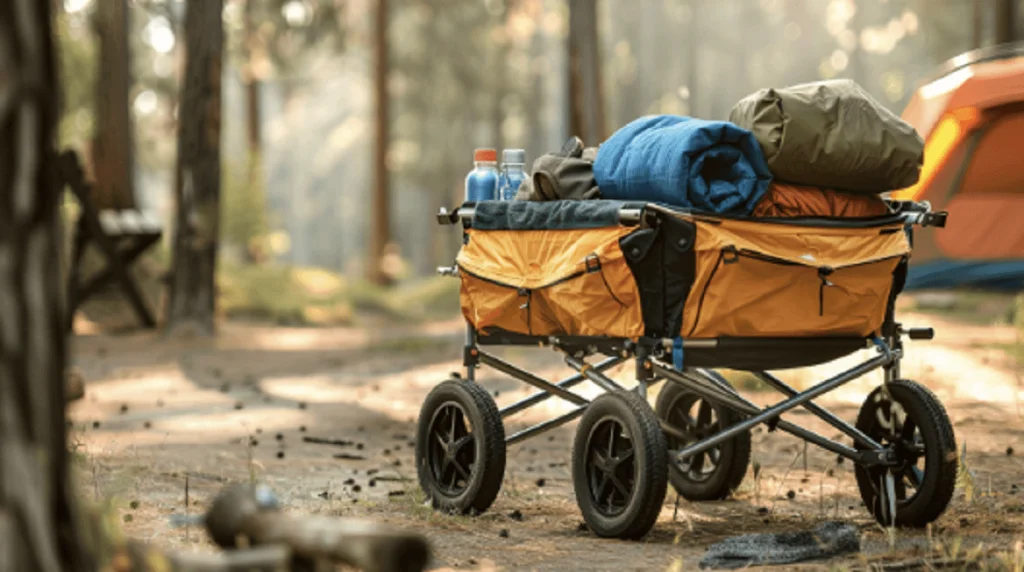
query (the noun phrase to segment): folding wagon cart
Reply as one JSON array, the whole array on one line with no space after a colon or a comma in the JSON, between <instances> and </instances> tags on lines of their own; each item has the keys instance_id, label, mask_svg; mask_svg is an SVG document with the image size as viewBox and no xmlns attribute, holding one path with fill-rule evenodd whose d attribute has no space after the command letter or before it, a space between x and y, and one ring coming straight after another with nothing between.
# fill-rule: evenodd
<instances>
[{"instance_id":1,"label":"folding wagon cart","mask_svg":"<svg viewBox=\"0 0 1024 572\"><path fill-rule=\"evenodd\" d=\"M578 505L590 530L602 537L640 538L653 527L670 483L688 501L724 499L741 484L750 461L752 428L760 424L786 432L853 461L859 491L872 516L885 525L922 526L941 516L951 500L958 467L953 429L941 402L925 387L901 376L902 339L932 339L931 328L905 328L894 319L895 300L903 287L915 226L944 226L946 213L933 213L927 203L890 202L890 216L853 219L798 218L752 219L682 212L654 204L597 201L481 202L438 213L439 223L462 226L464 239L454 267L440 270L461 280L460 303L468 325L464 353L465 374L438 384L423 402L417 429L416 461L420 485L438 510L477 514L489 508L502 485L506 447L579 418L571 456L572 480ZM541 346L559 351L576 374L553 384L486 351L489 346ZM885 381L868 395L853 426L814 403L814 399L880 367ZM766 371L827 363L867 347L876 349L875 357L800 392ZM475 370L486 365L541 390L502 409L475 380ZM715 368L745 369L786 397L764 410L743 397ZM502 421L555 395L578 407L565 414L507 436ZM852 445L832 440L780 417L800 406L849 437ZM628 389L602 373L630 359L636 363L636 385ZM606 392L591 401L570 390L586 379ZM653 408L647 402L648 388L666 380Z\"/></svg>"}]
</instances>

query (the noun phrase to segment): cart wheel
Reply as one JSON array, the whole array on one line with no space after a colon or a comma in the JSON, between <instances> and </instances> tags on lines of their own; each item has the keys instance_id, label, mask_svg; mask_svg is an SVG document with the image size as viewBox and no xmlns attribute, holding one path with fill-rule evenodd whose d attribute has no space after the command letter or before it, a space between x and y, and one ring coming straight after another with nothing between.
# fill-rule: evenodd
<instances>
[{"instance_id":1,"label":"cart wheel","mask_svg":"<svg viewBox=\"0 0 1024 572\"><path fill-rule=\"evenodd\" d=\"M722 500L729 497L739 486L744 478L750 461L751 449L751 436L748 430L714 448L679 462L671 454L669 460L669 480L678 494L690 501ZM659 418L671 426L693 435L692 439L682 440L675 436L666 434L669 450L677 450L714 434L736 422L738 416L718 403L706 399L685 388L669 382L660 391L656 404L656 411Z\"/></svg>"},{"instance_id":2,"label":"cart wheel","mask_svg":"<svg viewBox=\"0 0 1024 572\"><path fill-rule=\"evenodd\" d=\"M953 496L958 469L955 438L947 413L937 398L925 387L912 381L900 380L875 389L868 397L859 412L856 427L894 453L899 463L895 468L855 466L855 475L862 499L878 522L886 526L893 524L888 491L893 490L895 502L895 524L899 526L922 527L934 521L945 511ZM893 476L891 490L886 481L889 471Z\"/></svg>"},{"instance_id":3,"label":"cart wheel","mask_svg":"<svg viewBox=\"0 0 1024 572\"><path fill-rule=\"evenodd\" d=\"M667 446L654 412L643 398L632 392L615 392L600 396L589 405L580 422L575 437L572 455L572 476L577 501L587 525L598 536L625 539L637 539L647 534L657 520L667 490Z\"/></svg>"},{"instance_id":4,"label":"cart wheel","mask_svg":"<svg viewBox=\"0 0 1024 572\"><path fill-rule=\"evenodd\" d=\"M435 387L424 400L419 418L416 442L416 463L420 485L431 501L434 507L445 512L465 513L481 513L487 510L495 499L501 486L506 460L505 435L498 408L488 392L474 382L449 380Z\"/></svg>"}]
</instances>

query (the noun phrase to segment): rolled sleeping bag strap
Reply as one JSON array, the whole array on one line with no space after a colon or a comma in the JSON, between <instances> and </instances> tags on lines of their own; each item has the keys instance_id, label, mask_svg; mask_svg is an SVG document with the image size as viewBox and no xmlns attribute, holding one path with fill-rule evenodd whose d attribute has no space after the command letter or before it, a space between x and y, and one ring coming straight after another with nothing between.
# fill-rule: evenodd
<instances>
[{"instance_id":1,"label":"rolled sleeping bag strap","mask_svg":"<svg viewBox=\"0 0 1024 572\"><path fill-rule=\"evenodd\" d=\"M682 371L684 358L683 345L683 341L681 337L676 337L673 341L673 348L672 352L673 362L673 367L677 370Z\"/></svg>"}]
</instances>

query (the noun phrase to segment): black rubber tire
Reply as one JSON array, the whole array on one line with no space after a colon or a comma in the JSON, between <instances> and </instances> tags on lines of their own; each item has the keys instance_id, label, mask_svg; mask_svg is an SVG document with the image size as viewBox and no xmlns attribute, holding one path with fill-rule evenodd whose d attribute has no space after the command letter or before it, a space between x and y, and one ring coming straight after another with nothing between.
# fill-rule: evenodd
<instances>
[{"instance_id":1,"label":"black rubber tire","mask_svg":"<svg viewBox=\"0 0 1024 572\"><path fill-rule=\"evenodd\" d=\"M446 512L462 514L479 514L485 512L495 500L502 484L506 461L506 449L504 429L499 411L491 395L475 382L460 380L448 380L436 386L428 395L422 405L417 427L415 459L420 486L436 509ZM457 441L466 440L461 444L450 442L455 450L450 461L446 458L437 433L442 427L434 422L454 427L451 437ZM467 476L460 479L457 469L462 469ZM446 484L447 474L452 475L452 484ZM447 419L438 417L448 414Z\"/></svg>"},{"instance_id":2,"label":"black rubber tire","mask_svg":"<svg viewBox=\"0 0 1024 572\"><path fill-rule=\"evenodd\" d=\"M702 473L700 478L694 477L693 466L680 464L670 454L668 470L669 481L680 496L692 502L724 500L729 497L741 484L749 466L751 455L751 433L746 431L710 450L699 460L697 470ZM681 416L685 415L694 424L699 423L701 418L694 420L689 412L696 401L701 401L714 414L721 428L735 424L740 417L732 411L716 403L704 399L690 390L667 381L658 396L655 408L658 418L677 427ZM676 450L693 442L683 442L675 436L665 434L669 449ZM709 461L713 467L710 471L704 472L705 466ZM711 435L700 433L701 438ZM703 431L702 427L696 427L696 431Z\"/></svg>"},{"instance_id":3,"label":"black rubber tire","mask_svg":"<svg viewBox=\"0 0 1024 572\"><path fill-rule=\"evenodd\" d=\"M667 492L667 444L654 412L648 403L635 392L625 391L601 395L590 404L581 419L575 436L572 454L572 477L577 502L586 523L597 536L630 540L642 538L652 529L659 515ZM614 512L600 508L600 499L595 500L594 485L599 495L610 484L609 499L617 490L628 489L621 509ZM596 464L606 454L609 459L619 458L611 472L615 474L613 481L606 478L597 484ZM622 445L624 436L626 448L614 454L596 452L591 449L606 447L614 452L616 442ZM615 435L607 445L601 439L606 435Z\"/></svg>"},{"instance_id":4,"label":"black rubber tire","mask_svg":"<svg viewBox=\"0 0 1024 572\"><path fill-rule=\"evenodd\" d=\"M907 499L909 479L904 473L914 471L909 463L899 471L896 487L897 496L895 525L899 527L923 527L939 518L946 510L953 497L958 470L958 459L954 432L946 411L935 395L924 386L910 380L899 380L875 389L864 402L858 415L856 427L883 445L893 442L889 439L890 431L884 427L879 408L890 402L885 390L914 423L909 438L904 434L906 423L899 423L901 438L904 442L911 438L916 444L918 430L923 444L924 471L913 479L920 481L920 487ZM856 481L864 504L880 524L887 527L893 523L885 516L889 509L884 506L879 484L885 473L885 468L867 468L857 464L855 468ZM891 423L892 414L886 414L884 423ZM914 453L902 454L905 459Z\"/></svg>"}]
</instances>

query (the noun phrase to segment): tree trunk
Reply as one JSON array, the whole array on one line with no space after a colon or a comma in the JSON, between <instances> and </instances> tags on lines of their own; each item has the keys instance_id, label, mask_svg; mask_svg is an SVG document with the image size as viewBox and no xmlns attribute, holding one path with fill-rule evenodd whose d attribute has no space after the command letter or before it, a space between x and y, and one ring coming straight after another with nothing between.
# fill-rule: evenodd
<instances>
[{"instance_id":1,"label":"tree trunk","mask_svg":"<svg viewBox=\"0 0 1024 572\"><path fill-rule=\"evenodd\" d=\"M244 40L246 59L246 72L245 76L246 86L247 120L247 137L250 155L259 156L261 149L260 109L260 89L259 78L256 71L257 47L257 38L253 18L253 11L255 0L245 0L244 13Z\"/></svg>"},{"instance_id":2,"label":"tree trunk","mask_svg":"<svg viewBox=\"0 0 1024 572\"><path fill-rule=\"evenodd\" d=\"M374 40L375 64L375 102L376 112L375 125L374 176L372 204L370 250L367 262L368 279L373 283L382 285L390 281L381 265L384 255L384 250L390 239L390 213L389 176L387 164L387 155L389 144L389 112L388 79L389 68L387 35L388 25L388 0L378 0L376 15Z\"/></svg>"},{"instance_id":3,"label":"tree trunk","mask_svg":"<svg viewBox=\"0 0 1024 572\"><path fill-rule=\"evenodd\" d=\"M219 233L221 98L221 81L223 38L222 15L223 0L204 0L188 2L184 28L185 32L186 66L180 101L177 168L179 184L175 190L177 202L177 221L173 245L173 270L170 286L166 327L168 333L186 332L211 336L214 332L216 258Z\"/></svg>"},{"instance_id":4,"label":"tree trunk","mask_svg":"<svg viewBox=\"0 0 1024 572\"><path fill-rule=\"evenodd\" d=\"M244 50L246 61L244 78L245 86L248 153L246 169L247 186L245 191L248 196L244 204L255 211L255 215L262 219L265 203L262 169L262 149L260 95L260 77L258 71L258 60L264 56L261 50L253 14L256 0L245 0L243 18ZM250 236L248 243L242 245L245 261L250 264L257 264L265 259L266 254L256 240L257 236ZM254 234L261 234L265 230L261 228Z\"/></svg>"},{"instance_id":5,"label":"tree trunk","mask_svg":"<svg viewBox=\"0 0 1024 572\"><path fill-rule=\"evenodd\" d=\"M981 48L983 44L983 33L984 11L983 6L984 0L973 0L972 27L972 48L977 49Z\"/></svg>"},{"instance_id":6,"label":"tree trunk","mask_svg":"<svg viewBox=\"0 0 1024 572\"><path fill-rule=\"evenodd\" d=\"M96 565L84 548L70 481L66 440L64 375L66 344L58 259L59 191L47 161L54 144L58 105L49 3L36 0L5 0L0 3L0 74L9 97L0 98L0 230L0 283L4 284L0 298L3 332L0 341L0 457L0 570L55 572L96 570Z\"/></svg>"},{"instance_id":7,"label":"tree trunk","mask_svg":"<svg viewBox=\"0 0 1024 572\"><path fill-rule=\"evenodd\" d=\"M569 89L570 135L577 135L588 145L596 145L605 139L606 132L601 70L596 0L570 0L568 49L569 59Z\"/></svg>"},{"instance_id":8,"label":"tree trunk","mask_svg":"<svg viewBox=\"0 0 1024 572\"><path fill-rule=\"evenodd\" d=\"M861 41L861 35L867 24L868 20L865 10L865 3L860 3L855 9L853 16L851 19L850 26L857 39L857 44L850 54L848 66L849 72L848 77L865 89L869 93L873 91L866 73L866 54Z\"/></svg>"},{"instance_id":9,"label":"tree trunk","mask_svg":"<svg viewBox=\"0 0 1024 572\"><path fill-rule=\"evenodd\" d=\"M617 29L613 34L621 35L628 44L634 64L632 73L622 78L614 88L617 97L616 110L614 116L614 125L621 125L634 119L637 115L641 115L646 107L643 102L643 91L641 86L638 57L640 48L637 38L641 35L642 26L639 10L633 9L624 9L620 3L619 14L613 20Z\"/></svg>"},{"instance_id":10,"label":"tree trunk","mask_svg":"<svg viewBox=\"0 0 1024 572\"><path fill-rule=\"evenodd\" d=\"M511 13L518 9L519 0L503 0L501 4L502 14L497 23L500 33L494 47L494 65L490 74L494 79L494 85L493 114L492 118L494 134L494 143L499 154L499 162L503 147L507 146L504 137L503 125L505 118L504 103L506 92L513 90L513 86L507 80L509 56L512 50L512 38L509 32L509 22ZM512 146L517 148L526 146L520 142L513 142Z\"/></svg>"},{"instance_id":11,"label":"tree trunk","mask_svg":"<svg viewBox=\"0 0 1024 572\"><path fill-rule=\"evenodd\" d=\"M545 32L539 24L534 30L528 54L529 60L527 80L527 88L525 94L525 115L529 141L527 149L529 157L535 158L548 151L547 146L547 135L542 118L543 112L547 104L545 76L538 68L537 62L545 55L546 42L544 36ZM540 13L543 15L543 6Z\"/></svg>"},{"instance_id":12,"label":"tree trunk","mask_svg":"<svg viewBox=\"0 0 1024 572\"><path fill-rule=\"evenodd\" d=\"M129 98L131 80L129 47L128 43L129 11L127 0L105 0L97 3L96 26L100 41L99 74L96 86L96 129L92 147L92 160L95 200L98 207L122 209L135 207L132 174L133 170L132 127Z\"/></svg>"},{"instance_id":13,"label":"tree trunk","mask_svg":"<svg viewBox=\"0 0 1024 572\"><path fill-rule=\"evenodd\" d=\"M688 47L686 51L686 59L688 99L688 114L693 117L699 117L702 111L699 107L702 97L700 81L701 32L700 23L701 5L697 0L688 0L690 19L688 27Z\"/></svg>"},{"instance_id":14,"label":"tree trunk","mask_svg":"<svg viewBox=\"0 0 1024 572\"><path fill-rule=\"evenodd\" d=\"M995 17L996 26L995 31L995 43L1000 44L1013 42L1016 40L1017 8L1017 0L996 0L995 7L996 12Z\"/></svg>"},{"instance_id":15,"label":"tree trunk","mask_svg":"<svg viewBox=\"0 0 1024 572\"><path fill-rule=\"evenodd\" d=\"M501 29L500 35L494 47L494 63L490 74L494 79L494 96L492 100L492 124L494 144L499 154L499 161L505 144L503 134L504 108L503 104L507 86L505 75L507 74L506 65L508 56L510 39L507 33L508 14L512 7L512 2L507 2L503 9L503 15L498 25Z\"/></svg>"}]
</instances>

